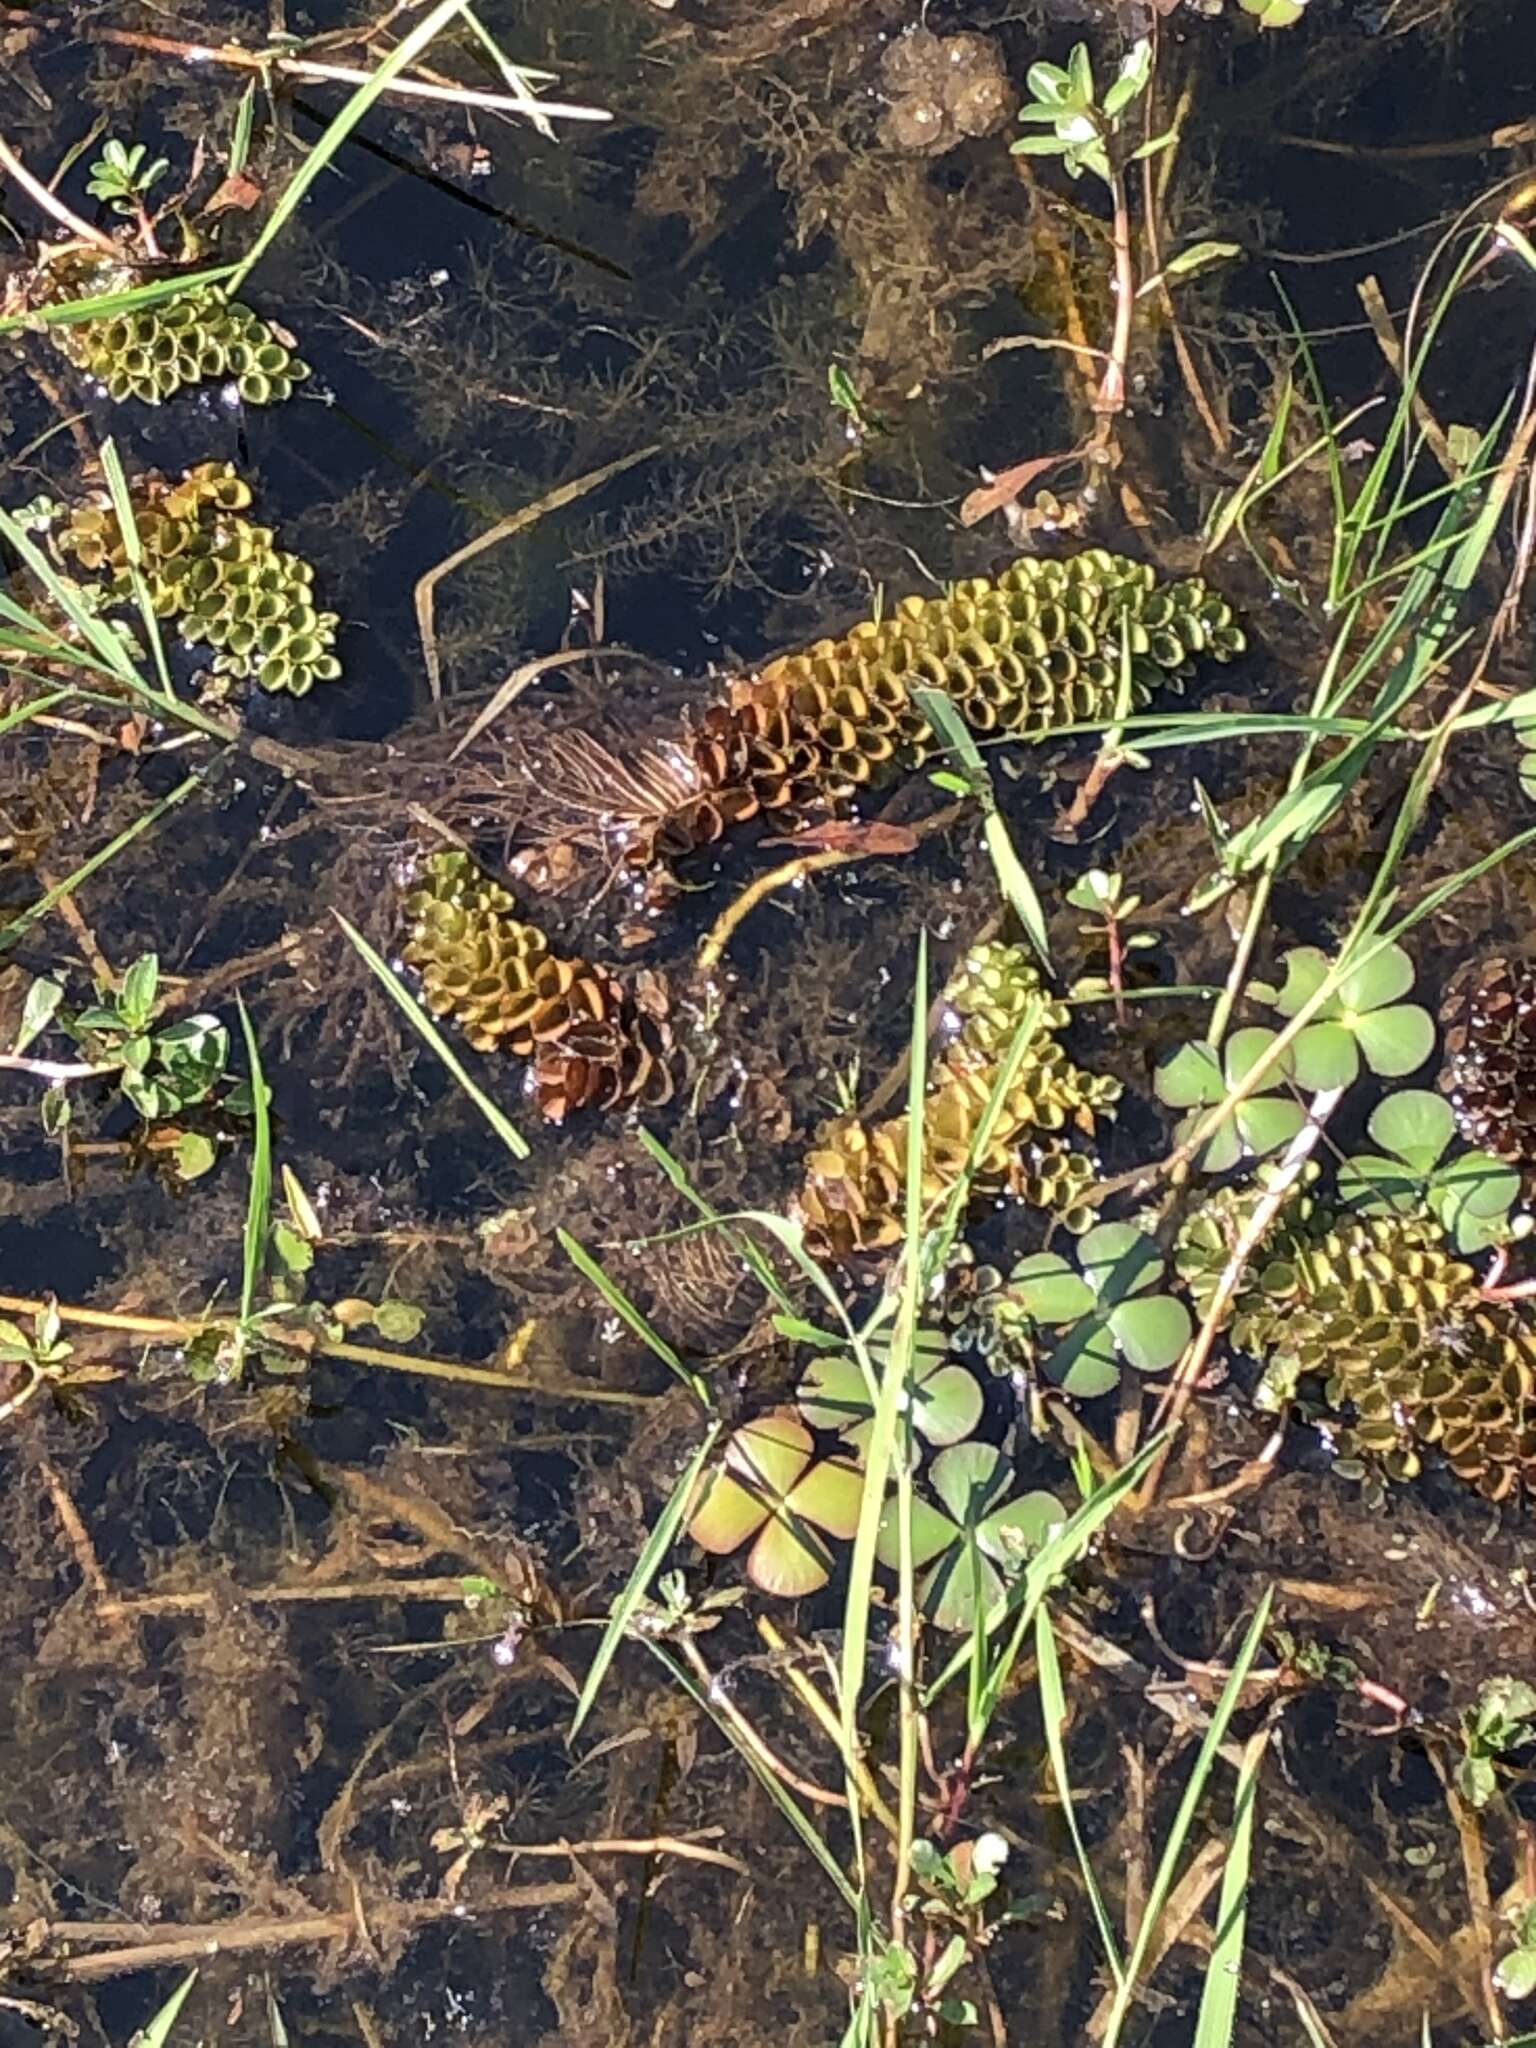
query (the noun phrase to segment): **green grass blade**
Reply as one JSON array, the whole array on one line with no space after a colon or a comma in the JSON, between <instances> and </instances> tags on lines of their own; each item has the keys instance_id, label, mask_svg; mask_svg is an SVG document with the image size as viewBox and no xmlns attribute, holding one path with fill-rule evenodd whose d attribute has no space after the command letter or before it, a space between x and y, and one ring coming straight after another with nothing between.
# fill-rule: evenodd
<instances>
[{"instance_id":1,"label":"green grass blade","mask_svg":"<svg viewBox=\"0 0 1536 2048\"><path fill-rule=\"evenodd\" d=\"M143 565L143 546L125 475L114 441L109 438L101 445L100 454L114 511L122 536L142 630L154 664L161 697L169 704L174 703L176 694L171 683L160 622L155 612Z\"/></svg>"},{"instance_id":2,"label":"green grass blade","mask_svg":"<svg viewBox=\"0 0 1536 2048\"><path fill-rule=\"evenodd\" d=\"M415 1032L437 1056L515 1160L524 1161L531 1155L528 1143L493 1099L477 1084L436 1023L399 976L345 917L333 912L346 937Z\"/></svg>"},{"instance_id":3,"label":"green grass blade","mask_svg":"<svg viewBox=\"0 0 1536 2048\"><path fill-rule=\"evenodd\" d=\"M787 1315L796 1309L793 1298L784 1287L772 1263L749 1235L731 1228L730 1219L721 1214L695 1187L687 1170L655 1135L642 1128L638 1133L639 1143L706 1222L720 1230L732 1247L750 1268L767 1293Z\"/></svg>"},{"instance_id":4,"label":"green grass blade","mask_svg":"<svg viewBox=\"0 0 1536 2048\"><path fill-rule=\"evenodd\" d=\"M0 714L0 736L45 713L60 703L68 701L73 693L67 690L54 690L42 697L14 706L10 710Z\"/></svg>"},{"instance_id":5,"label":"green grass blade","mask_svg":"<svg viewBox=\"0 0 1536 2048\"><path fill-rule=\"evenodd\" d=\"M581 1689L567 1739L573 1744L589 1714L611 1663L626 1634L631 1618L645 1597L675 1539L697 1481L712 1453L723 1424L713 1421L654 1524L625 1585L610 1612L607 1624Z\"/></svg>"},{"instance_id":6,"label":"green grass blade","mask_svg":"<svg viewBox=\"0 0 1536 2048\"><path fill-rule=\"evenodd\" d=\"M1218 1906L1215 1941L1210 1955L1198 2013L1193 2048L1231 2048L1235 2031L1246 1930L1247 1906L1259 1772L1269 1745L1268 1726L1257 1732L1246 1746L1237 1779L1232 1826Z\"/></svg>"},{"instance_id":7,"label":"green grass blade","mask_svg":"<svg viewBox=\"0 0 1536 2048\"><path fill-rule=\"evenodd\" d=\"M761 1763L753 1750L742 1741L730 1719L719 1714L707 1693L662 1644L649 1643L652 1652L740 1754L789 1823L838 1890L845 1903L856 1916L860 1913L861 1899L813 1823L782 1781Z\"/></svg>"},{"instance_id":8,"label":"green grass blade","mask_svg":"<svg viewBox=\"0 0 1536 2048\"><path fill-rule=\"evenodd\" d=\"M165 2048L178 2015L200 1973L195 1967L152 2017L143 2029L135 2033L131 2048Z\"/></svg>"},{"instance_id":9,"label":"green grass blade","mask_svg":"<svg viewBox=\"0 0 1536 2048\"><path fill-rule=\"evenodd\" d=\"M234 266L226 264L200 271L156 280L119 291L59 303L0 318L0 334L50 326L65 326L113 318L174 299L189 291L231 278Z\"/></svg>"},{"instance_id":10,"label":"green grass blade","mask_svg":"<svg viewBox=\"0 0 1536 2048\"><path fill-rule=\"evenodd\" d=\"M244 1230L240 1318L242 1326L248 1326L256 1303L256 1295L264 1271L270 1220L272 1176L270 1102L255 1032L242 998L238 1007L249 1065L253 1123L253 1153Z\"/></svg>"},{"instance_id":11,"label":"green grass blade","mask_svg":"<svg viewBox=\"0 0 1536 2048\"><path fill-rule=\"evenodd\" d=\"M170 811L202 786L202 776L191 775L159 801L35 902L0 928L0 955L17 943L62 900L70 896L86 881L135 840L151 829Z\"/></svg>"},{"instance_id":12,"label":"green grass blade","mask_svg":"<svg viewBox=\"0 0 1536 2048\"><path fill-rule=\"evenodd\" d=\"M710 1389L702 1376L686 1365L674 1348L665 1340L628 1296L568 1230L561 1226L556 1228L558 1241L578 1270L595 1287L617 1316L674 1374L690 1391L706 1412L712 1412L714 1404Z\"/></svg>"},{"instance_id":13,"label":"green grass blade","mask_svg":"<svg viewBox=\"0 0 1536 2048\"><path fill-rule=\"evenodd\" d=\"M1048 1602L1042 1599L1037 1609L1035 1627L1039 1695L1048 1755L1065 1817L1105 1957L1116 1989L1124 1983L1125 1965L1077 1819L1062 1734L1067 1717L1067 1706Z\"/></svg>"},{"instance_id":14,"label":"green grass blade","mask_svg":"<svg viewBox=\"0 0 1536 2048\"><path fill-rule=\"evenodd\" d=\"M960 762L983 813L985 840L1001 892L1048 972L1053 972L1044 913L1038 893L1017 852L997 805L994 786L974 738L953 703L940 691L921 687L912 693L920 709Z\"/></svg>"},{"instance_id":15,"label":"green grass blade","mask_svg":"<svg viewBox=\"0 0 1536 2048\"><path fill-rule=\"evenodd\" d=\"M842 1743L849 1757L859 1751L858 1712L866 1660L877 1532L885 1501L887 1478L894 1467L910 1488L910 1463L897 1457L897 1437L910 1370L919 1286L920 1193L923 1135L923 1108L927 1076L927 935L920 933L914 988L908 1094L908 1138L906 1223L901 1302L892 1341L880 1379L865 1457L864 1483L849 1572L839 1682Z\"/></svg>"},{"instance_id":16,"label":"green grass blade","mask_svg":"<svg viewBox=\"0 0 1536 2048\"><path fill-rule=\"evenodd\" d=\"M1101 2048L1117 2048L1138 1984L1154 1942L1161 1917L1173 1888L1196 1812L1207 1787L1246 1678L1257 1655L1273 1601L1273 1587L1265 1591L1212 1714L1156 1870L1149 1891L1124 1978L1114 1997Z\"/></svg>"},{"instance_id":17,"label":"green grass blade","mask_svg":"<svg viewBox=\"0 0 1536 2048\"><path fill-rule=\"evenodd\" d=\"M439 4L399 42L364 84L356 88L323 132L278 200L256 240L230 276L228 290L234 296L296 212L307 193L382 91L396 75L407 68L463 9L466 0L439 0Z\"/></svg>"}]
</instances>

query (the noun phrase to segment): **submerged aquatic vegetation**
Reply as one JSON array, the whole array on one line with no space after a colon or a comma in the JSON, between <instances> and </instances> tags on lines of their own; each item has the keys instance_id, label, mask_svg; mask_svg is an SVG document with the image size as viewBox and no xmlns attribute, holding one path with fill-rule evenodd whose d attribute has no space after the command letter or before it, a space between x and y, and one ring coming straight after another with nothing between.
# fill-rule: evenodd
<instances>
[{"instance_id":1,"label":"submerged aquatic vegetation","mask_svg":"<svg viewBox=\"0 0 1536 2048\"><path fill-rule=\"evenodd\" d=\"M672 1089L666 1004L654 977L628 985L600 965L555 955L541 930L517 917L512 896L459 851L431 855L404 907L409 923L403 956L422 974L425 1000L435 1015L455 1018L478 1050L501 1049L533 1062L530 1085L545 1115L556 1122L582 1107L668 1100Z\"/></svg>"},{"instance_id":2,"label":"submerged aquatic vegetation","mask_svg":"<svg viewBox=\"0 0 1536 2048\"><path fill-rule=\"evenodd\" d=\"M159 404L198 384L229 382L246 404L263 405L283 402L311 372L284 335L217 284L193 285L173 297L98 319L51 325L50 340L71 363L100 384L109 398ZM129 290L139 274L133 265L90 248L50 251L40 270L35 302L42 304L108 297Z\"/></svg>"},{"instance_id":3,"label":"submerged aquatic vegetation","mask_svg":"<svg viewBox=\"0 0 1536 2048\"><path fill-rule=\"evenodd\" d=\"M1093 1215L1086 1193L1093 1174L1092 1158L1070 1146L1069 1133L1092 1138L1100 1117L1112 1112L1121 1092L1119 1081L1075 1067L1057 1035L1066 1026L1068 1011L1045 994L1038 968L1022 946L989 943L968 954L948 993L960 1027L935 1065L923 1109L921 1206L926 1214L964 1179L982 1190L1006 1187L1028 1205L1046 1210L1074 1229L1086 1228ZM904 1116L875 1124L847 1115L828 1125L809 1154L795 1208L813 1248L839 1258L889 1247L901 1239L909 1123ZM999 1101L992 1100L1016 1037L1033 1011L1035 1027L1018 1054Z\"/></svg>"},{"instance_id":4,"label":"submerged aquatic vegetation","mask_svg":"<svg viewBox=\"0 0 1536 2048\"><path fill-rule=\"evenodd\" d=\"M198 464L175 482L150 471L128 487L135 534L125 534L116 506L107 492L65 508L37 507L30 523L46 537L58 561L76 575L88 577L102 604L116 608L130 606L141 586L156 618L174 621L187 643L215 647L214 673L255 682L265 691L303 697L317 682L338 679L342 666L334 651L339 615L316 608L313 567L277 544L274 531L243 516L253 502L251 488L227 462Z\"/></svg>"}]
</instances>

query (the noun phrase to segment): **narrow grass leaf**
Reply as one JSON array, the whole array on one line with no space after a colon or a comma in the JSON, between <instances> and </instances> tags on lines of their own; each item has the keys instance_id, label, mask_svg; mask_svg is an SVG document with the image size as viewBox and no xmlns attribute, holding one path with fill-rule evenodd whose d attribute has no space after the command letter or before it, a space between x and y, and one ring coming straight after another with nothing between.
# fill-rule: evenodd
<instances>
[{"instance_id":1,"label":"narrow grass leaf","mask_svg":"<svg viewBox=\"0 0 1536 2048\"><path fill-rule=\"evenodd\" d=\"M237 1003L249 1065L253 1123L253 1151L243 1244L241 1303L241 1325L249 1325L265 1263L272 1189L270 1101L255 1033L243 998Z\"/></svg>"},{"instance_id":2,"label":"narrow grass leaf","mask_svg":"<svg viewBox=\"0 0 1536 2048\"><path fill-rule=\"evenodd\" d=\"M411 64L464 8L466 0L443 0L398 43L365 83L353 92L317 140L299 170L289 182L249 251L234 269L229 281L229 292L234 295L292 218L309 190L340 149L355 126L393 78Z\"/></svg>"},{"instance_id":3,"label":"narrow grass leaf","mask_svg":"<svg viewBox=\"0 0 1536 2048\"><path fill-rule=\"evenodd\" d=\"M1047 971L1053 971L1044 913L1038 893L1016 850L996 802L995 789L976 742L952 701L934 689L916 689L913 695L923 713L960 761L983 813L985 841L1001 891Z\"/></svg>"},{"instance_id":4,"label":"narrow grass leaf","mask_svg":"<svg viewBox=\"0 0 1536 2048\"><path fill-rule=\"evenodd\" d=\"M1231 2048L1235 2030L1246 1929L1247 1906L1259 1772L1270 1742L1268 1725L1257 1731L1246 1745L1237 1781L1232 1825L1217 1914L1216 1935L1209 1959L1197 2019L1193 2048Z\"/></svg>"},{"instance_id":5,"label":"narrow grass leaf","mask_svg":"<svg viewBox=\"0 0 1536 2048\"><path fill-rule=\"evenodd\" d=\"M142 2029L135 2032L129 2048L165 2048L178 2015L200 1972L194 1968Z\"/></svg>"},{"instance_id":6,"label":"narrow grass leaf","mask_svg":"<svg viewBox=\"0 0 1536 2048\"><path fill-rule=\"evenodd\" d=\"M0 955L14 946L61 901L70 896L89 878L106 865L131 843L150 830L172 809L202 787L202 776L194 775L188 777L178 786L30 906L0 928Z\"/></svg>"},{"instance_id":7,"label":"narrow grass leaf","mask_svg":"<svg viewBox=\"0 0 1536 2048\"><path fill-rule=\"evenodd\" d=\"M619 1318L674 1374L690 1391L706 1412L712 1411L714 1403L707 1382L687 1365L673 1347L665 1340L623 1290L569 1231L559 1225L556 1232L558 1240L572 1262L597 1290Z\"/></svg>"},{"instance_id":8,"label":"narrow grass leaf","mask_svg":"<svg viewBox=\"0 0 1536 2048\"><path fill-rule=\"evenodd\" d=\"M415 1032L437 1056L515 1160L524 1161L531 1155L528 1143L492 1098L478 1085L429 1014L399 976L345 917L333 912L352 947L364 961Z\"/></svg>"},{"instance_id":9,"label":"narrow grass leaf","mask_svg":"<svg viewBox=\"0 0 1536 2048\"><path fill-rule=\"evenodd\" d=\"M662 1645L650 1642L647 1647L711 1720L742 1757L801 1840L805 1843L853 1913L858 1914L861 1908L860 1894L855 1890L818 1831L782 1780L762 1763L754 1750L741 1738L731 1718L721 1715L707 1692L697 1682L691 1673Z\"/></svg>"},{"instance_id":10,"label":"narrow grass leaf","mask_svg":"<svg viewBox=\"0 0 1536 2048\"><path fill-rule=\"evenodd\" d=\"M650 1531L622 1592L615 1602L578 1698L567 1741L574 1743L593 1706L611 1662L627 1632L632 1617L647 1594L676 1537L697 1482L712 1453L723 1425L719 1420L712 1422Z\"/></svg>"},{"instance_id":11,"label":"narrow grass leaf","mask_svg":"<svg viewBox=\"0 0 1536 2048\"><path fill-rule=\"evenodd\" d=\"M750 1268L765 1290L785 1314L793 1314L795 1305L772 1264L760 1247L748 1234L731 1229L730 1222L695 1187L687 1170L655 1135L642 1128L638 1134L640 1144L706 1222L720 1230L732 1247Z\"/></svg>"},{"instance_id":12,"label":"narrow grass leaf","mask_svg":"<svg viewBox=\"0 0 1536 2048\"><path fill-rule=\"evenodd\" d=\"M156 280L119 291L59 303L0 318L0 336L9 332L98 321L141 310L205 286L219 284L231 277L235 266L227 264Z\"/></svg>"},{"instance_id":13,"label":"narrow grass leaf","mask_svg":"<svg viewBox=\"0 0 1536 2048\"><path fill-rule=\"evenodd\" d=\"M1047 1750L1062 1807L1108 1967L1118 1990L1124 1980L1124 1963L1078 1822L1062 1736L1067 1717L1067 1705L1048 1602L1042 1599L1036 1612L1035 1625L1039 1693Z\"/></svg>"},{"instance_id":14,"label":"narrow grass leaf","mask_svg":"<svg viewBox=\"0 0 1536 2048\"><path fill-rule=\"evenodd\" d=\"M1273 1587L1264 1593L1212 1714L1152 1881L1124 1979L1118 1987L1103 2037L1102 2048L1117 2048L1140 1978L1152 1949L1161 1917L1173 1888L1198 1806L1203 1798L1245 1681L1259 1650L1273 1600Z\"/></svg>"}]
</instances>

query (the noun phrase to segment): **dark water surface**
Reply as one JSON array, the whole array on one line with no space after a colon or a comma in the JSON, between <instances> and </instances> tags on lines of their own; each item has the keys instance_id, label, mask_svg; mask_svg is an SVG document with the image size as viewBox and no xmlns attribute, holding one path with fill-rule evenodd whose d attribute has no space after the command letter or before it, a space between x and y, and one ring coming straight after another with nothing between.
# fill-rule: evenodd
<instances>
[{"instance_id":1,"label":"dark water surface","mask_svg":"<svg viewBox=\"0 0 1536 2048\"><path fill-rule=\"evenodd\" d=\"M783 1206L819 1120L874 1089L900 1054L921 928L943 972L997 906L974 822L771 899L740 928L715 989L679 1000L684 1079L669 1106L539 1130L512 1067L472 1063L533 1144L515 1164L369 983L331 914L395 949L402 882L440 819L496 865L538 822L518 761L549 731L591 731L621 755L756 661L1015 552L998 518L965 530L955 514L980 472L1074 444L1086 417L1065 356L988 342L1110 325L1103 207L1047 165L1026 183L1006 149L1028 66L1086 37L1108 76L1139 5L931 6L928 28L987 36L1010 96L1001 126L925 157L893 135L886 51L916 12L892 2L531 3L482 13L513 58L558 72L557 96L613 112L545 139L497 117L389 100L374 106L246 293L294 332L315 376L282 408L235 408L212 396L113 411L31 341L0 388L11 506L78 476L79 436L45 432L65 408L137 466L234 460L343 619L341 683L247 707L250 730L325 758L304 787L245 752L15 949L0 996L8 1034L30 975L155 951L195 1008L249 1006L274 1092L277 1148L325 1217L307 1295L419 1306L418 1352L515 1370L531 1394L316 1359L304 1375L198 1385L171 1349L76 1331L79 1361L122 1370L0 1426L0 2043L39 2039L21 2005L55 2007L82 2040L126 2044L217 1931L244 1947L207 1959L172 2041L683 2047L839 2041L853 1931L834 1892L711 1721L637 1647L622 1653L574 1758L564 1738L596 1629L699 1436L687 1399L572 1270L555 1229L579 1236L679 1349L757 1406L797 1370L734 1259L705 1240L632 1251L692 1214L637 1141L654 1129L720 1208ZM1227 1518L1148 1514L1086 1568L1072 1594L1072 1776L1116 1917L1184 1781L1178 1710L1271 1580L1287 1627L1338 1651L1418 1720L1407 1733L1349 1684L1287 1707L1259 1829L1239 2038L1301 2043L1297 1986L1341 2044L1485 2041L1467 1868L1437 1768L1461 1707L1495 1670L1535 1677L1525 1509L1492 1510L1440 1472L1381 1501L1331 1472L1324 1440L1295 1430L1275 1476ZM1400 323L1435 235L1529 165L1536 57L1525 0L1314 0L1301 27L1262 37L1232 0L1213 18L1186 4L1159 24L1159 118L1187 99L1165 234L1236 242L1242 255L1180 296L1187 337L1231 440L1210 446L1160 320L1139 336L1121 467L1087 507L1085 537L1187 573L1211 501L1255 460L1292 346L1281 287L1342 410L1391 388L1357 290L1371 276ZM187 1189L121 1145L133 1119L82 1095L70 1172L39 1131L34 1080L0 1075L0 1293L172 1317L238 1298L249 1147ZM101 26L209 42L256 26L128 7L89 17L0 10L0 135L44 175L92 131L144 139L185 177L198 139L222 163L245 76L101 39ZM1210 857L1183 758L1117 777L1076 844L1056 830L1088 755L1078 742L997 778L1067 978L1100 966L1063 891L1090 865L1119 865L1144 897L1162 981L1219 983L1232 947L1222 916L1182 914ZM1009 2043L1087 2041L1105 1980L1027 1684L1007 1710L971 1815L1008 1833L1019 1921L989 1951L990 1996ZM174 784L188 757L104 750L88 796L78 748L0 737L0 905L26 905ZM1327 629L1233 546L1204 568L1249 619L1255 651L1195 686L1223 707L1292 708L1309 688ZM1458 311L1425 388L1441 420L1485 425L1525 372L1536 280L1503 266ZM1383 770L1289 878L1275 915L1280 942L1336 936L1379 858L1401 777ZM1178 1002L1080 1026L1073 1051L1128 1083L1107 1170L1157 1155L1165 1120L1146 1089L1152 1061L1202 1016ZM831 1785L838 1768L753 1628L758 1596L704 1640L709 1664L797 1772ZM1425 888L1524 822L1513 774L1456 770L1405 874ZM1536 905L1528 860L1476 884L1423 934L1420 995L1466 954L1524 943ZM422 574L509 514L646 448L655 452L443 578L436 609L446 713L431 706L413 593ZM1198 1402L1169 1497L1228 1479L1265 1439L1239 1376ZM341 100L335 84L254 96L253 171L275 193ZM696 939L767 855L745 849L700 864L645 959L684 980ZM1168 1959L1122 2038L1152 2048L1190 2042L1203 1964L1191 1945ZM1275 799L1291 756L1271 742L1196 764L1233 824ZM457 763L449 749L518 663L599 637L611 651L543 675ZM161 1968L93 1976L57 1929L76 1920L168 1942ZM623 901L591 890L541 907L575 945L622 959ZM1303 581L1317 577L1329 513L1320 476L1276 524ZM471 1577L527 1591L533 1627L510 1663L493 1654L509 1612L454 1597ZM1532 1817L1519 1787L1472 1888L1509 1885ZM561 1843L643 1843L706 1829L740 1867ZM797 1612L804 1670L837 1647L838 1581ZM1024 1442L1020 1480L1068 1489L1059 1450ZM861 439L828 394L836 364L873 424ZM6 188L17 264L43 223ZM469 39L438 62L494 91ZM237 215L198 230L237 252L254 228ZM982 1220L982 1251L1016 1250L1007 1216ZM1014 1411L996 1387L982 1432L1002 1442ZM288 20L295 34L351 25L341 9ZM891 799L897 823L933 807L921 787ZM1518 637L1498 674L1529 678ZM79 164L60 188L89 212Z\"/></svg>"}]
</instances>

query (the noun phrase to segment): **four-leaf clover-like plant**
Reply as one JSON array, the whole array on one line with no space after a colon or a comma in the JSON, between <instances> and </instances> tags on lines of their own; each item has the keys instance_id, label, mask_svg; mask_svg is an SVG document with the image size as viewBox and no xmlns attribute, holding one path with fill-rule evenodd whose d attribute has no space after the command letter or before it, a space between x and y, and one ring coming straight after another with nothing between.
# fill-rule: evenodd
<instances>
[{"instance_id":1,"label":"four-leaf clover-like plant","mask_svg":"<svg viewBox=\"0 0 1536 2048\"><path fill-rule=\"evenodd\" d=\"M984 1396L975 1375L964 1365L950 1360L948 1332L921 1328L914 1335L910 1381L911 1420L915 1431L932 1445L949 1446L971 1435L982 1417ZM844 1351L819 1358L809 1367L797 1390L798 1413L814 1427L838 1432L862 1457L873 1424L873 1405L865 1376L857 1361ZM877 1337L869 1348L878 1364L889 1351Z\"/></svg>"},{"instance_id":2,"label":"four-leaf clover-like plant","mask_svg":"<svg viewBox=\"0 0 1536 2048\"><path fill-rule=\"evenodd\" d=\"M1206 1041L1193 1041L1180 1046L1156 1069L1154 1092L1167 1106L1188 1111L1175 1128L1175 1138L1181 1142L1208 1110L1242 1082L1273 1039L1273 1033L1259 1026L1233 1032L1220 1053ZM1272 1093L1260 1089L1242 1099L1209 1140L1198 1162L1205 1173L1226 1173L1245 1156L1260 1157L1284 1148L1304 1126L1308 1113L1292 1092ZM1273 1086L1284 1087L1283 1078L1276 1074Z\"/></svg>"},{"instance_id":3,"label":"four-leaf clover-like plant","mask_svg":"<svg viewBox=\"0 0 1536 2048\"><path fill-rule=\"evenodd\" d=\"M1374 1074L1389 1079L1403 1078L1424 1064L1434 1047L1434 1020L1422 1006L1401 1001L1414 984L1414 968L1410 956L1397 944L1387 944L1356 969L1344 974L1285 1052L1284 1071L1306 1094L1351 1086L1358 1077L1362 1063ZM1292 1019L1318 994L1333 969L1328 955L1316 946L1302 946L1285 952L1285 978L1279 986L1251 983L1251 994Z\"/></svg>"},{"instance_id":4,"label":"four-leaf clover-like plant","mask_svg":"<svg viewBox=\"0 0 1536 2048\"><path fill-rule=\"evenodd\" d=\"M764 1592L792 1599L818 1591L829 1579L833 1560L824 1535L849 1540L857 1528L863 1479L855 1465L835 1457L817 1461L812 1433L793 1414L776 1410L737 1430L728 1441L721 1464L706 1478L701 1500L689 1523L689 1535L702 1549L723 1556L755 1537L746 1565L747 1576Z\"/></svg>"},{"instance_id":5,"label":"four-leaf clover-like plant","mask_svg":"<svg viewBox=\"0 0 1536 2048\"><path fill-rule=\"evenodd\" d=\"M1400 1090L1384 1098L1373 1111L1366 1129L1380 1152L1359 1154L1344 1161L1338 1172L1338 1194L1350 1206L1367 1213L1408 1214L1427 1209L1463 1254L1509 1241L1516 1231L1512 1211L1521 1191L1521 1177L1514 1168L1485 1151L1473 1149L1446 1157L1456 1134L1455 1112L1442 1096L1423 1090Z\"/></svg>"},{"instance_id":6,"label":"four-leaf clover-like plant","mask_svg":"<svg viewBox=\"0 0 1536 2048\"><path fill-rule=\"evenodd\" d=\"M1087 1399L1110 1391L1119 1384L1122 1360L1145 1374L1165 1370L1178 1358L1192 1337L1192 1318L1184 1302L1159 1288L1165 1261L1154 1240L1130 1223L1106 1223L1087 1232L1077 1247L1080 1272L1058 1253L1044 1252L1028 1256L1015 1266L1008 1289L1036 1324L1063 1332L1045 1361L1045 1370L1067 1393Z\"/></svg>"},{"instance_id":7,"label":"four-leaf clover-like plant","mask_svg":"<svg viewBox=\"0 0 1536 2048\"><path fill-rule=\"evenodd\" d=\"M923 1610L941 1630L967 1630L997 1602L1006 1585L1067 1515L1060 1502L1051 1493L1036 1491L1004 1503L1011 1475L1009 1463L995 1446L969 1442L948 1448L935 1457L929 1478L941 1507L919 1498L912 1502L913 1565L924 1573L917 1592ZM899 1566L900 1540L896 1501L891 1500L882 1513L876 1548L878 1559L893 1570Z\"/></svg>"}]
</instances>

